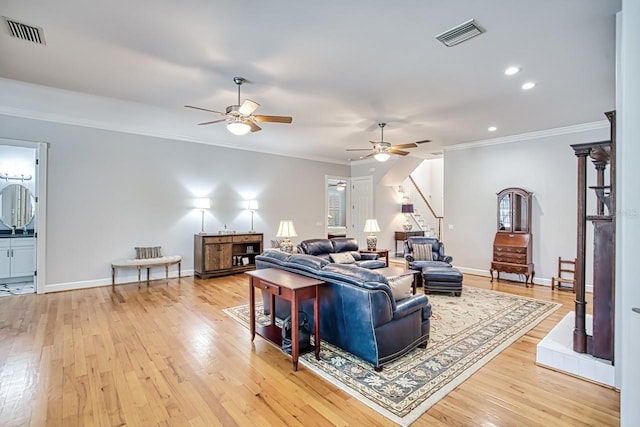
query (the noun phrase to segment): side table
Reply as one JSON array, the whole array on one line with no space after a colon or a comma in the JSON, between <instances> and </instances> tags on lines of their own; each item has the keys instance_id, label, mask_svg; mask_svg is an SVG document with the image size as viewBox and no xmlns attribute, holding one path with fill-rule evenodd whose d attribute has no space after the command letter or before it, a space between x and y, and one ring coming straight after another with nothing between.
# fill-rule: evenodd
<instances>
[{"instance_id":1,"label":"side table","mask_svg":"<svg viewBox=\"0 0 640 427\"><path fill-rule=\"evenodd\" d=\"M294 372L298 370L299 349L298 318L298 311L299 301L314 297L314 345L304 353L315 350L315 357L319 361L320 347L320 298L319 287L326 282L274 268L268 268L245 272L250 277L249 284L250 322L251 341L253 341L257 333L270 342L281 348L282 342L282 329L275 324L275 295L291 303L292 337L292 349L291 354ZM263 290L269 293L271 310L270 317L270 325L256 328L255 319L255 288Z\"/></svg>"},{"instance_id":2,"label":"side table","mask_svg":"<svg viewBox=\"0 0 640 427\"><path fill-rule=\"evenodd\" d=\"M389 253L388 249L377 249L373 250L363 249L359 249L359 251L358 252L363 254L368 253L374 253L379 255L379 257L384 257L385 259L386 267L389 267Z\"/></svg>"}]
</instances>

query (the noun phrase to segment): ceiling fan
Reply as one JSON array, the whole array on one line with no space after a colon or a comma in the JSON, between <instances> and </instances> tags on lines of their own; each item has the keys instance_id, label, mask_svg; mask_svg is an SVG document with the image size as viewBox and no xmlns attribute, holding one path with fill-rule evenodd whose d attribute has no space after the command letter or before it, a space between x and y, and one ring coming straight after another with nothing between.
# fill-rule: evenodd
<instances>
[{"instance_id":1,"label":"ceiling fan","mask_svg":"<svg viewBox=\"0 0 640 427\"><path fill-rule=\"evenodd\" d=\"M328 187L336 187L336 190L339 191L343 191L346 189L347 185L346 181L340 181L334 184L329 184Z\"/></svg>"},{"instance_id":2,"label":"ceiling fan","mask_svg":"<svg viewBox=\"0 0 640 427\"><path fill-rule=\"evenodd\" d=\"M410 153L402 149L405 149L418 147L418 144L432 142L429 140L424 140L413 143L394 145L388 142L384 142L384 128L387 123L378 123L378 125L381 129L381 138L380 142L369 141L373 144L373 149L348 149L345 151L372 151L370 154L360 157L360 159L368 158L373 156L377 161L383 162L389 159L392 154L404 156Z\"/></svg>"},{"instance_id":3,"label":"ceiling fan","mask_svg":"<svg viewBox=\"0 0 640 427\"><path fill-rule=\"evenodd\" d=\"M242 77L234 77L233 80L236 84L238 88L238 104L227 106L225 112L221 112L204 108L188 105L184 107L211 112L227 117L221 119L199 123L197 125L207 125L222 122L227 122L227 129L232 133L236 135L244 135L250 131L255 132L261 130L261 127L255 122L292 123L292 117L284 116L258 115L253 114L260 104L248 99L240 104L240 86L247 81Z\"/></svg>"}]
</instances>

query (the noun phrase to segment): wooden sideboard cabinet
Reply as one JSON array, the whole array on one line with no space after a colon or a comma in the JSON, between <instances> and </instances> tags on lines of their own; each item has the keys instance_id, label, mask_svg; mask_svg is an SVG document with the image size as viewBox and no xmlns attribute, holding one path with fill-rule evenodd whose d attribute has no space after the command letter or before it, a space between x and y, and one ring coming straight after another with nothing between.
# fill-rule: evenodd
<instances>
[{"instance_id":1,"label":"wooden sideboard cabinet","mask_svg":"<svg viewBox=\"0 0 640 427\"><path fill-rule=\"evenodd\" d=\"M493 272L496 271L498 281L500 272L525 275L525 286L528 287L529 281L533 286L534 270L532 259L532 238L531 234L532 192L519 188L511 187L498 192L497 209L497 231L494 239L493 250L493 258L490 269L491 281L493 281Z\"/></svg>"},{"instance_id":2,"label":"wooden sideboard cabinet","mask_svg":"<svg viewBox=\"0 0 640 427\"><path fill-rule=\"evenodd\" d=\"M194 240L194 272L197 277L204 279L243 272L255 269L255 256L263 252L263 233L248 233L246 234L196 234Z\"/></svg>"}]
</instances>

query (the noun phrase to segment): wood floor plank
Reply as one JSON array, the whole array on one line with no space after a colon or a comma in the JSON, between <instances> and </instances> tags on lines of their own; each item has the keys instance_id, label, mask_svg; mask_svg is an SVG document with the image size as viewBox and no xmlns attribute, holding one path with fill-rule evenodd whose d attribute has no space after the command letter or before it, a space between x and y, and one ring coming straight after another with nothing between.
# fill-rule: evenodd
<instances>
[{"instance_id":1,"label":"wood floor plank","mask_svg":"<svg viewBox=\"0 0 640 427\"><path fill-rule=\"evenodd\" d=\"M0 417L3 425L102 426L232 426L257 425L318 426L346 425L389 426L392 422L304 367L293 373L290 357L258 336L252 344L248 329L226 315L221 309L248 303L248 280L244 274L203 280L191 277L152 281L139 287L135 283L118 285L113 293L110 286L41 295L24 295L0 298ZM559 303L563 306L489 362L420 417L413 426L550 425L585 425L614 426L619 424L619 393L614 390L535 365L535 346L573 307L574 293L537 286L526 288L521 284L505 281L490 283L487 278L465 275L464 284Z\"/></svg>"}]
</instances>

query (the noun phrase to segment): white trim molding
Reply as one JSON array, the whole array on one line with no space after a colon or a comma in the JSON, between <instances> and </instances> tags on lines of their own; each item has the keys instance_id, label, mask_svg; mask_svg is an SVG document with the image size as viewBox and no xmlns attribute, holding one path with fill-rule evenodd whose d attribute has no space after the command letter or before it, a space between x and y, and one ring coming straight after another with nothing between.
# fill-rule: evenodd
<instances>
[{"instance_id":1,"label":"white trim molding","mask_svg":"<svg viewBox=\"0 0 640 427\"><path fill-rule=\"evenodd\" d=\"M485 140L464 143L443 147L443 151L453 151L464 150L472 148L503 144L530 140L535 139L575 133L603 129L609 129L610 125L608 120L588 123L538 131L503 137Z\"/></svg>"}]
</instances>

